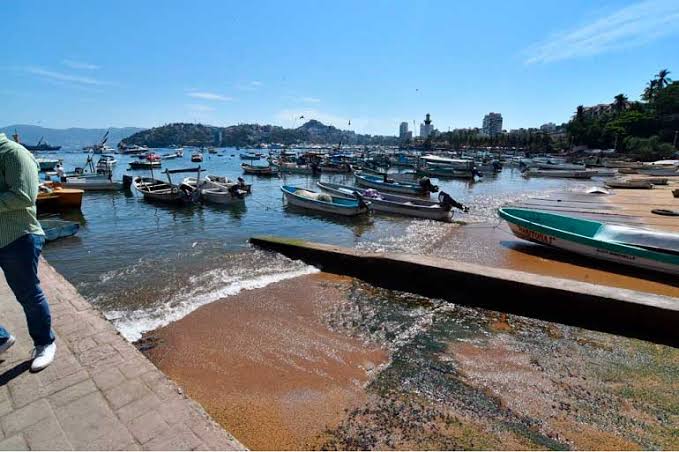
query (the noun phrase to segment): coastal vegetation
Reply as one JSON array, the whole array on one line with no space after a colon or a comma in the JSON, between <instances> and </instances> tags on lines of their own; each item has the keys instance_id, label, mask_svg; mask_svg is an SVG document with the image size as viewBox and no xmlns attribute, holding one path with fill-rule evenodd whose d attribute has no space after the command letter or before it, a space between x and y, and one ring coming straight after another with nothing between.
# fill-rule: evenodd
<instances>
[{"instance_id":1,"label":"coastal vegetation","mask_svg":"<svg viewBox=\"0 0 679 452\"><path fill-rule=\"evenodd\" d=\"M277 143L287 145L302 143L330 144L387 145L397 144L397 137L357 134L352 131L341 130L333 126L326 125L316 120L311 120L299 127L290 129L278 126L253 124L242 124L225 127L219 127L201 124L177 123L169 124L135 133L121 142L127 145L145 145L151 147L166 147L173 144L180 145L234 147L249 146Z\"/></svg>"}]
</instances>

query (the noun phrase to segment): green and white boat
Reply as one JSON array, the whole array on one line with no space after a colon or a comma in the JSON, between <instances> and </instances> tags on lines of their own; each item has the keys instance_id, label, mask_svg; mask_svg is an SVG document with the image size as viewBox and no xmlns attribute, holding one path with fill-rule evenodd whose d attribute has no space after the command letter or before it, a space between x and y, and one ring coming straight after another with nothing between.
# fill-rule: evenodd
<instances>
[{"instance_id":1,"label":"green and white boat","mask_svg":"<svg viewBox=\"0 0 679 452\"><path fill-rule=\"evenodd\" d=\"M671 274L679 275L679 234L615 225L536 210L519 208L499 208L499 216L507 221L512 231L517 237L533 242L547 245L591 257Z\"/></svg>"}]
</instances>

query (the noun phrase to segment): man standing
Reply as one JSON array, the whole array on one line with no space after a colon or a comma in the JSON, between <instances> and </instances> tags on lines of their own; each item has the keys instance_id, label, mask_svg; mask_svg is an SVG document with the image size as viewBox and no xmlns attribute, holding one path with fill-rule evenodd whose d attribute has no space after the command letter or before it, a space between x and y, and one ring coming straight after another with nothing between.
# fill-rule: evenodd
<instances>
[{"instance_id":1,"label":"man standing","mask_svg":"<svg viewBox=\"0 0 679 452\"><path fill-rule=\"evenodd\" d=\"M51 327L51 317L48 302L40 286L37 271L40 254L45 241L44 233L37 219L36 204L39 182L37 163L31 154L21 145L7 139L5 134L0 133L0 266L10 287L25 313L29 332L35 346L31 368L35 372L43 369L53 362L56 351L55 339ZM0 353L6 352L14 343L16 338L0 325Z\"/></svg>"}]
</instances>

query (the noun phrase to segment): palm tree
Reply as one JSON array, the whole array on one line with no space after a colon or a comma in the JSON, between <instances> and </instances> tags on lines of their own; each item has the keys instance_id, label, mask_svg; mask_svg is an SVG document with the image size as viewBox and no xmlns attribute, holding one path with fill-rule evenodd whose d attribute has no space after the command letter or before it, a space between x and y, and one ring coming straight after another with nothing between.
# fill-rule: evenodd
<instances>
[{"instance_id":1,"label":"palm tree","mask_svg":"<svg viewBox=\"0 0 679 452\"><path fill-rule=\"evenodd\" d=\"M670 73L670 71L666 69L663 69L659 71L659 72L656 76L657 81L657 85L659 89L663 89L666 86L672 82L672 80L668 77L667 77Z\"/></svg>"},{"instance_id":2,"label":"palm tree","mask_svg":"<svg viewBox=\"0 0 679 452\"><path fill-rule=\"evenodd\" d=\"M653 100L658 90L658 79L654 79L649 81L647 86L644 91L642 95L642 97L645 101L650 102Z\"/></svg>"},{"instance_id":3,"label":"palm tree","mask_svg":"<svg viewBox=\"0 0 679 452\"><path fill-rule=\"evenodd\" d=\"M612 105L615 111L619 113L626 109L629 105L628 99L623 93L616 95L614 98L614 102Z\"/></svg>"},{"instance_id":4,"label":"palm tree","mask_svg":"<svg viewBox=\"0 0 679 452\"><path fill-rule=\"evenodd\" d=\"M579 105L577 108L576 113L576 120L582 122L584 118L584 109L583 105Z\"/></svg>"}]
</instances>

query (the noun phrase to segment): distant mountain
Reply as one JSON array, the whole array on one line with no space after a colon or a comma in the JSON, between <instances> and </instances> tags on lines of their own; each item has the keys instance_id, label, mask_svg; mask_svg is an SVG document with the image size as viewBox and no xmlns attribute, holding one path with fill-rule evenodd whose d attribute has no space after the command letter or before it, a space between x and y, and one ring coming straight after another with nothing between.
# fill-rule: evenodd
<instances>
[{"instance_id":1,"label":"distant mountain","mask_svg":"<svg viewBox=\"0 0 679 452\"><path fill-rule=\"evenodd\" d=\"M288 145L300 143L329 144L376 144L387 145L398 144L398 137L388 136L376 136L357 134L352 131L345 131L324 124L316 120L311 120L296 129L287 129L279 126L252 124L242 124L231 126L225 128L199 124L181 123L170 124L138 132L121 141L126 144L130 145L134 144L152 147L166 147L173 144L178 145L211 146L245 146L249 145L279 143Z\"/></svg>"},{"instance_id":2,"label":"distant mountain","mask_svg":"<svg viewBox=\"0 0 679 452\"><path fill-rule=\"evenodd\" d=\"M124 138L145 129L134 127L113 128L107 129L90 129L80 128L58 129L46 128L38 126L17 124L0 128L0 133L4 133L11 138L15 131L19 134L21 143L32 144L36 144L41 137L50 144L55 145L60 145L65 148L78 147L78 148L96 143L100 140L107 130L110 130L109 137L107 144L114 147Z\"/></svg>"}]
</instances>

